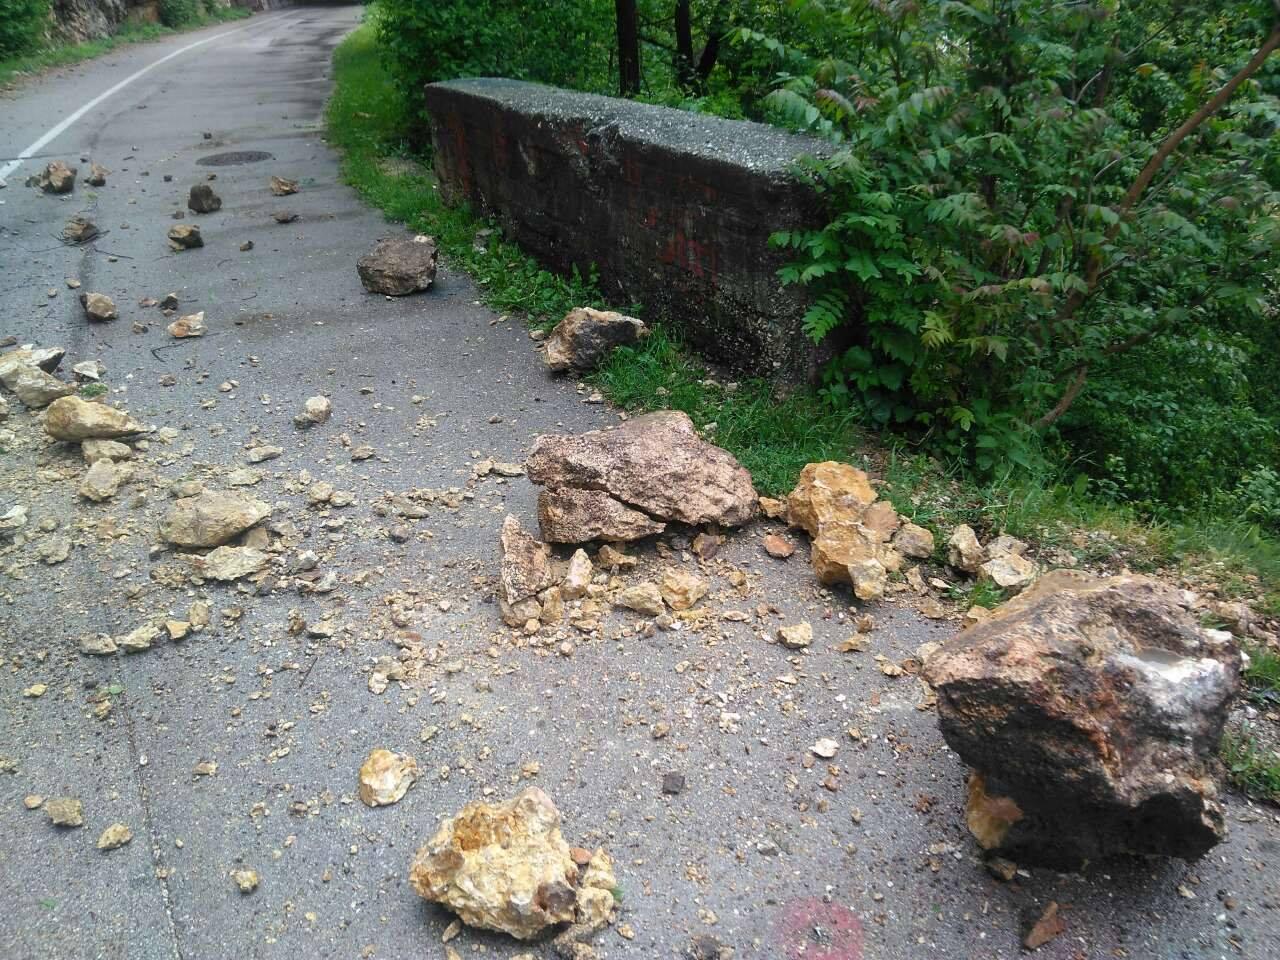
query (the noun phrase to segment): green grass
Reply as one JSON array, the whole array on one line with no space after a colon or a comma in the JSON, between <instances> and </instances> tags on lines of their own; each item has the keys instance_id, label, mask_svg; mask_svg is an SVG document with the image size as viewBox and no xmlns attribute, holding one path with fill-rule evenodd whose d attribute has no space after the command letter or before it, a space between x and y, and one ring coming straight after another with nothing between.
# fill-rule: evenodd
<instances>
[{"instance_id":1,"label":"green grass","mask_svg":"<svg viewBox=\"0 0 1280 960\"><path fill-rule=\"evenodd\" d=\"M1280 615L1280 546L1248 525L1209 521L1153 523L1130 509L1093 499L1082 484L1063 475L1014 473L979 483L955 469L863 429L856 410L834 411L808 391L784 393L765 381L729 382L692 356L672 330L659 323L640 345L621 349L588 381L614 403L628 410L681 409L752 472L758 490L776 496L789 490L804 463L828 459L851 461L885 478L882 491L900 513L933 530L941 545L957 523L971 523L983 538L1002 531L1032 541L1040 548L1065 547L1084 564L1122 560L1131 570L1204 569L1226 592L1265 593L1264 611ZM408 145L409 112L379 60L374 28L368 22L340 44L334 58L336 88L328 110L330 138L344 152L343 177L388 218L435 237L444 256L473 276L488 304L545 330L575 306L606 306L594 277L562 277L550 272L465 209L444 204L431 175ZM980 593L969 599L992 604L1000 598ZM644 316L641 305L616 305Z\"/></svg>"},{"instance_id":2,"label":"green grass","mask_svg":"<svg viewBox=\"0 0 1280 960\"><path fill-rule=\"evenodd\" d=\"M157 24L123 24L117 32L109 37L77 44L56 44L16 57L0 59L0 90L29 76L51 68L71 65L95 58L125 45L149 41L215 23L245 18L251 15L247 9L238 7L218 8L212 13L177 30Z\"/></svg>"},{"instance_id":3,"label":"green grass","mask_svg":"<svg viewBox=\"0 0 1280 960\"><path fill-rule=\"evenodd\" d=\"M1249 644L1244 647L1251 661L1244 673L1244 680L1247 687L1254 696L1263 701L1273 701L1280 697L1280 654L1256 644Z\"/></svg>"},{"instance_id":4,"label":"green grass","mask_svg":"<svg viewBox=\"0 0 1280 960\"><path fill-rule=\"evenodd\" d=\"M1267 752L1259 748L1254 740L1246 734L1227 733L1223 740L1220 755L1227 768L1232 783L1239 789L1253 797L1280 804L1280 757L1273 752Z\"/></svg>"}]
</instances>

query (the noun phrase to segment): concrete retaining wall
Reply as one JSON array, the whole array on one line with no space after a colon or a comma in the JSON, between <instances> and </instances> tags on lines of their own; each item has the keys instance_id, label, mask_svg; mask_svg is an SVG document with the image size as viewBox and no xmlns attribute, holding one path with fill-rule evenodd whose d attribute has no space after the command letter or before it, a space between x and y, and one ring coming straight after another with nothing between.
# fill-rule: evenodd
<instances>
[{"instance_id":1,"label":"concrete retaining wall","mask_svg":"<svg viewBox=\"0 0 1280 960\"><path fill-rule=\"evenodd\" d=\"M799 330L804 304L798 290L781 286L776 273L786 258L766 244L771 231L824 223L815 194L790 173L797 156L825 151L824 143L759 124L734 121L510 80L472 79L430 85L426 89L438 177L447 197L472 201L499 219L507 233L547 264L560 271L597 265L605 292L614 304L643 303L646 316L671 320L705 356L740 371L796 379L810 378L820 358Z\"/></svg>"}]
</instances>

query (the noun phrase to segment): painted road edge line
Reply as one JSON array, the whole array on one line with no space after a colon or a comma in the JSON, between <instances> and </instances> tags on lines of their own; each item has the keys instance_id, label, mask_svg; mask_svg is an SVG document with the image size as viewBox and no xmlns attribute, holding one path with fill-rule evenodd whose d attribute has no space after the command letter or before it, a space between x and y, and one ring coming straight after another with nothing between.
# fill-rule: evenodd
<instances>
[{"instance_id":1,"label":"painted road edge line","mask_svg":"<svg viewBox=\"0 0 1280 960\"><path fill-rule=\"evenodd\" d=\"M125 78L91 100L49 130L0 169L0 181L5 180L27 160L64 132L91 110L107 99L147 73L169 61L191 50L285 16L284 12L191 43L156 60Z\"/></svg>"}]
</instances>

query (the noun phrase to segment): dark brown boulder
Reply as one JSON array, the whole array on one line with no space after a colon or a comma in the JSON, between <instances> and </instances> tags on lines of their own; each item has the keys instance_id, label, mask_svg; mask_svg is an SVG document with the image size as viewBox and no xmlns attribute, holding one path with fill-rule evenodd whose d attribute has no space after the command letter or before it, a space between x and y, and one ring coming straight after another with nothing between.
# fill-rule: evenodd
<instances>
[{"instance_id":1,"label":"dark brown boulder","mask_svg":"<svg viewBox=\"0 0 1280 960\"><path fill-rule=\"evenodd\" d=\"M197 184L190 188L188 200L188 208L194 212L201 214L213 213L221 209L222 203L221 199L208 184Z\"/></svg>"},{"instance_id":2,"label":"dark brown boulder","mask_svg":"<svg viewBox=\"0 0 1280 960\"><path fill-rule=\"evenodd\" d=\"M372 250L357 261L357 271L364 286L369 292L395 296L402 296L430 289L434 282L437 266L437 246L431 238L423 236L413 238L403 237L382 238Z\"/></svg>"},{"instance_id":3,"label":"dark brown boulder","mask_svg":"<svg viewBox=\"0 0 1280 960\"><path fill-rule=\"evenodd\" d=\"M1224 838L1227 829L1217 795L1215 758L1230 704L1240 689L1241 657L1228 635L1203 629L1178 590L1144 577L1128 575L1102 579L1071 571L1055 571L941 648L926 662L925 677L936 691L942 731L949 745L975 770L969 784L968 825L983 847L1017 861L1073 869L1102 856L1119 853L1166 855L1195 860Z\"/></svg>"}]
</instances>

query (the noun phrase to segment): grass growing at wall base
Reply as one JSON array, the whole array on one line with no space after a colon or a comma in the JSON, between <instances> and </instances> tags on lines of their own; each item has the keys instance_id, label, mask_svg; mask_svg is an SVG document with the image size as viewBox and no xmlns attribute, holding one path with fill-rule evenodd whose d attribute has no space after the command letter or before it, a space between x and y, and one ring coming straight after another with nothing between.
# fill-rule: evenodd
<instances>
[{"instance_id":1,"label":"grass growing at wall base","mask_svg":"<svg viewBox=\"0 0 1280 960\"><path fill-rule=\"evenodd\" d=\"M900 513L935 530L942 559L946 534L958 523L970 523L984 536L1003 531L1035 542L1040 548L1066 547L1085 564L1176 573L1194 568L1199 578L1212 577L1226 595L1267 592L1273 614L1280 614L1280 546L1249 525L1213 521L1164 524L1145 522L1128 509L1095 501L1066 476L1011 473L982 484L901 444L888 447L862 427L853 412L835 412L808 392L779 393L765 381L735 382L715 374L683 348L673 332L659 324L640 346L620 350L588 381L619 406L635 411L668 408L685 410L708 436L732 452L751 471L760 492L776 496L790 489L805 462L842 459L871 469L886 480L882 491ZM367 23L345 40L335 53L335 91L328 110L330 138L344 153L344 178L390 219L435 237L444 256L473 276L487 302L498 311L520 312L533 326L546 329L576 305L606 306L592 277L554 275L467 210L443 204L429 171L412 155L404 136L410 117L380 61L373 26ZM979 594L971 599L991 603L999 599Z\"/></svg>"},{"instance_id":2,"label":"grass growing at wall base","mask_svg":"<svg viewBox=\"0 0 1280 960\"><path fill-rule=\"evenodd\" d=\"M0 90L33 75L51 68L71 65L95 58L125 45L153 40L216 23L248 18L252 13L247 9L239 7L215 8L213 13L203 16L179 29L169 28L157 23L138 24L130 23L122 24L119 30L109 37L77 44L54 44L20 56L0 60Z\"/></svg>"}]
</instances>

